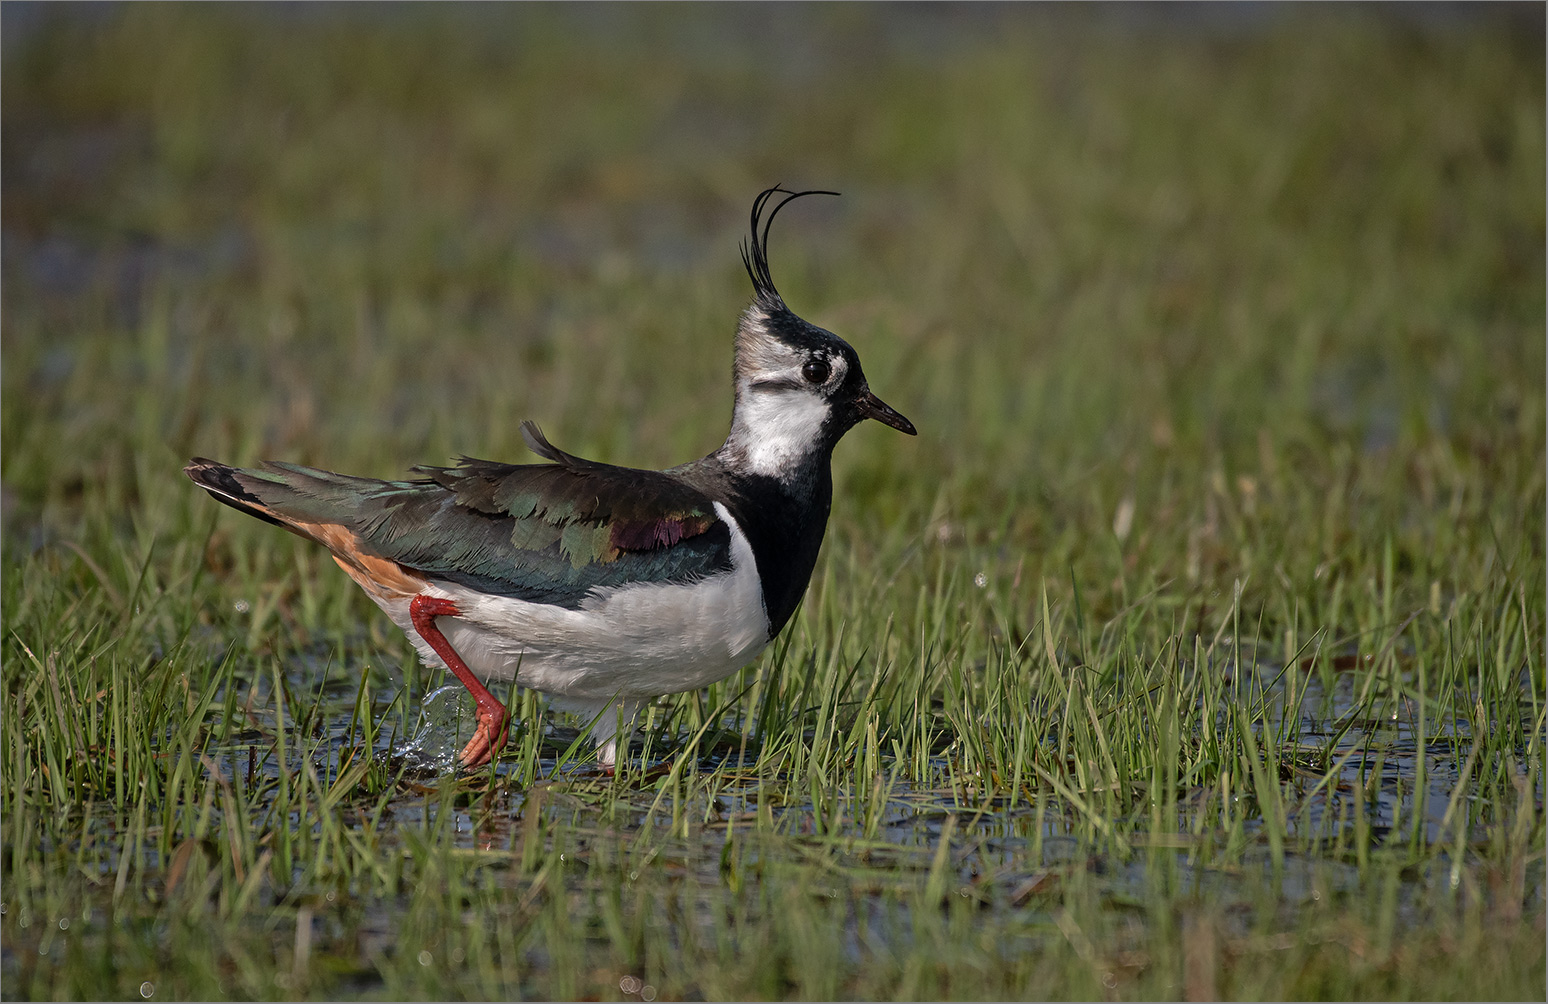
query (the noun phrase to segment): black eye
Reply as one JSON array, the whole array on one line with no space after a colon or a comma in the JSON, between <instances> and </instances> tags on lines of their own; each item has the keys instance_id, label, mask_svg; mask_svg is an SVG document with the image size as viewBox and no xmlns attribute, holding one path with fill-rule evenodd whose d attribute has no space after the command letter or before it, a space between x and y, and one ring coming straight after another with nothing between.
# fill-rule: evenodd
<instances>
[{"instance_id":1,"label":"black eye","mask_svg":"<svg viewBox=\"0 0 1548 1004\"><path fill-rule=\"evenodd\" d=\"M812 384L817 385L825 383L830 376L831 370L829 363L821 359L810 359L803 365L802 374L805 380Z\"/></svg>"}]
</instances>

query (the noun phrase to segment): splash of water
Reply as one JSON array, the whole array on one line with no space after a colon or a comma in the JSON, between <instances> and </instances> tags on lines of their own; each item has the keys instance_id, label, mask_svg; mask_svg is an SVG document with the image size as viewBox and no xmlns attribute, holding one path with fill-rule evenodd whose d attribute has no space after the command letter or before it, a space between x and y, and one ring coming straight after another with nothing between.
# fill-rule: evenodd
<instances>
[{"instance_id":1,"label":"splash of water","mask_svg":"<svg viewBox=\"0 0 1548 1004\"><path fill-rule=\"evenodd\" d=\"M419 725L413 737L395 752L414 768L439 772L454 770L464 741L458 736L474 722L474 710L470 701L464 701L468 691L459 684L449 684L426 695L421 704Z\"/></svg>"}]
</instances>

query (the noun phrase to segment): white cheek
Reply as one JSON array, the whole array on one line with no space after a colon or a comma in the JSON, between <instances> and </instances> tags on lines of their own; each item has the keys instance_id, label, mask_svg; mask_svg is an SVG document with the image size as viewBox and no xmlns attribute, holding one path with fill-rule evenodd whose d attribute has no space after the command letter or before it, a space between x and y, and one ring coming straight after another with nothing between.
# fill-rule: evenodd
<instances>
[{"instance_id":1,"label":"white cheek","mask_svg":"<svg viewBox=\"0 0 1548 1004\"><path fill-rule=\"evenodd\" d=\"M811 393L802 391L762 392L752 391L744 400L738 416L748 469L755 473L779 477L814 447L831 412L827 403Z\"/></svg>"}]
</instances>

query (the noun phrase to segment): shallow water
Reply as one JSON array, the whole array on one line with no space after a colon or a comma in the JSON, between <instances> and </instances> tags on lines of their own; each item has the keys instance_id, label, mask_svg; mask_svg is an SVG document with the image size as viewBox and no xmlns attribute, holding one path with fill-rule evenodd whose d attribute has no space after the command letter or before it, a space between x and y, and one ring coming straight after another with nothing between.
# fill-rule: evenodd
<instances>
[{"instance_id":1,"label":"shallow water","mask_svg":"<svg viewBox=\"0 0 1548 1004\"><path fill-rule=\"evenodd\" d=\"M879 874L927 870L945 832L950 830L952 871L959 894L1008 907L1034 894L1041 871L1090 864L1116 893L1140 894L1158 851L1173 856L1184 886L1204 888L1233 881L1224 870L1194 867L1198 849L1221 824L1218 796L1202 789L1184 793L1178 803L1177 832L1147 833L1145 809L1136 811L1137 850L1122 866L1090 857L1099 851L1079 814L1051 793L1034 802L975 786L945 755L932 759L930 777L909 781L884 769L875 787L857 792L842 775L816 806L805 785L762 780L753 768L758 743L749 737L746 770L734 770L740 737L734 732L699 763L702 769L733 768L712 797L662 798L655 782L622 789L587 763L584 742L579 763L559 763L582 730L571 716L549 714L537 722L512 724L543 729L537 785L523 790L517 763L501 761L478 796L444 802L441 785L455 775L456 756L474 726L473 705L462 686L450 683L425 693L406 740L384 733L373 754L400 774L383 820L428 821L449 810L457 844L471 851L510 848L519 838L520 823L539 789L542 816L585 831L625 835L676 817L695 821L680 862L685 873L716 881L727 836L766 832L855 855ZM1465 848L1483 834L1466 830L1471 815L1452 796L1473 745L1465 721L1422 721L1412 699L1366 702L1369 673L1294 671L1269 663L1253 663L1236 692L1264 712L1254 718L1260 732L1295 719L1278 751L1288 807L1286 841L1347 854L1356 838L1377 844L1396 837ZM305 683L320 668L313 658L291 665L291 690L321 695L322 753L312 764L327 784L354 755L359 730L350 727L358 669L334 666L327 684ZM274 756L276 716L261 679L245 684L251 727L211 756L227 774L251 785L277 779L282 766ZM1357 879L1356 865L1323 853L1304 860L1291 851L1276 875L1290 901L1314 899ZM1267 844L1252 839L1242 860L1268 862ZM372 694L378 715L401 695L385 687ZM651 765L671 764L671 738L651 758ZM289 725L288 750L306 748L307 738ZM1261 818L1249 818L1244 830L1253 838L1262 828ZM1421 887L1434 877L1419 872L1404 880ZM1359 708L1381 707L1380 717L1355 717ZM641 756L646 742L637 733L632 753ZM303 766L293 751L286 770ZM1322 764L1338 765L1329 781Z\"/></svg>"},{"instance_id":2,"label":"shallow water","mask_svg":"<svg viewBox=\"0 0 1548 1004\"><path fill-rule=\"evenodd\" d=\"M1398 929L1426 924L1437 895L1456 891L1456 851L1468 856L1486 836L1450 795L1473 744L1463 723L1422 723L1412 702L1368 700L1369 673L1285 671L1271 662L1252 663L1228 694L1252 708L1259 735L1282 735L1283 789L1290 809L1283 857L1276 860L1256 805L1231 805L1232 815L1247 818L1240 844L1227 848L1218 791L1179 791L1176 819L1157 831L1141 798L1129 819L1112 819L1127 848L1094 832L1087 819L1044 786L1016 797L967 776L949 748L931 760L925 777L907 779L884 760L877 786L856 787L853 772L841 773L815 797L807 784L757 772L755 736L744 767L735 766L740 736L721 743L696 766L720 785L667 787L654 778L617 783L587 762L560 762L581 731L568 716L550 715L518 726L542 730L536 783L524 785L521 765L509 759L473 776L457 776L454 757L473 728L473 704L459 685L432 686L415 706L403 686L317 651L289 659L281 683L291 696L280 712L273 675L257 669L234 680L242 727L208 753L215 768L242 792L255 828L277 804L281 777L311 767L327 787L359 756L359 728L350 726L361 678L371 679L371 715L392 720L370 754L392 777L379 818L369 809L378 799L346 796L335 811L346 828L370 834L387 859L412 856L432 832L495 873L494 882L519 897L533 880L516 865L534 832L546 848L564 853L563 887L581 909L603 890L648 880L651 895L670 889L675 911L666 923L673 938L723 938L732 880L754 882L770 868L835 909L834 944L849 963L912 950L923 888L971 911L997 933L992 952L1007 960L1066 938L1068 896L1095 895L1111 914L1131 917L1136 933L1154 922L1154 910L1208 909L1220 937L1239 947L1299 929L1306 912L1372 895L1361 853L1414 840L1439 848L1396 874L1391 914ZM288 888L272 889L276 902L318 902L316 942L339 945L356 973L334 986L338 993L372 993L387 985L364 959L442 950L401 941L409 897L355 896L348 887L310 888L298 862ZM1153 943L1139 934L1102 946L1108 965L1143 970ZM166 873L154 845L133 849L104 809L99 839ZM688 735L652 737L651 765L667 764ZM539 938L523 951L526 966L539 973L556 964ZM1543 891L1541 860L1526 871L1526 894ZM107 887L122 863L116 851L97 866ZM226 731L223 711L206 716L212 734ZM1327 783L1320 757L1340 765ZM652 871L648 879L628 862L644 859ZM1286 921L1265 927L1265 910Z\"/></svg>"}]
</instances>

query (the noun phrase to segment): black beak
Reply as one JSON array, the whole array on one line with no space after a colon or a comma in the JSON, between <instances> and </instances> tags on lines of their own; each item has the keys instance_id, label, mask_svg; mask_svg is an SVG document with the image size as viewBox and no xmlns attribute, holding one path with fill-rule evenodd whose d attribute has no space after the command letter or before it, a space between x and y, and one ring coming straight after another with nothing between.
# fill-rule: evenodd
<instances>
[{"instance_id":1,"label":"black beak","mask_svg":"<svg viewBox=\"0 0 1548 1004\"><path fill-rule=\"evenodd\" d=\"M917 431L912 423L905 417L877 397L867 387L856 401L856 407L862 418L874 419L908 435L917 435Z\"/></svg>"}]
</instances>

